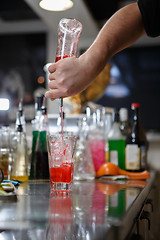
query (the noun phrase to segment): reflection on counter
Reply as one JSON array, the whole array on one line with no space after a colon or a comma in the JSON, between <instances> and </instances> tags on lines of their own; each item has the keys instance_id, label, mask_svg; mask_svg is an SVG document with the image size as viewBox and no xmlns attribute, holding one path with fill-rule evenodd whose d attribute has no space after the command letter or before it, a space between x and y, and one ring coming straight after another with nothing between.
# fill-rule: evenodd
<instances>
[{"instance_id":1,"label":"reflection on counter","mask_svg":"<svg viewBox=\"0 0 160 240\"><path fill-rule=\"evenodd\" d=\"M92 181L88 182L75 182L73 188L73 192L66 195L63 193L56 192L51 191L50 195L49 214L49 224L47 228L46 235L46 239L49 240L57 239L62 240L66 237L68 239L72 238L73 239L80 239L82 240L87 238L89 240L97 239L97 237L104 236L104 232L107 233L108 228L112 223L116 223L119 219L131 205L147 182L143 181L137 181L124 183L122 182L117 183L109 182L111 183L96 182L98 183ZM99 227L103 225L103 228Z\"/></svg>"},{"instance_id":2,"label":"reflection on counter","mask_svg":"<svg viewBox=\"0 0 160 240\"><path fill-rule=\"evenodd\" d=\"M46 238L47 240L58 239L69 239L74 233L72 228L73 220L73 209L72 196L66 194L61 192L57 192L57 194L56 196L54 191L52 192L51 190L49 201L49 222L46 233Z\"/></svg>"},{"instance_id":3,"label":"reflection on counter","mask_svg":"<svg viewBox=\"0 0 160 240\"><path fill-rule=\"evenodd\" d=\"M0 237L5 237L12 240L26 239L27 240L56 240L54 239L62 240L66 239L81 240L89 240L102 239L110 233L110 228L119 222L122 216L126 213L147 183L147 181L119 181L115 182L111 181L76 181L73 185L73 191L65 193L57 192L53 192L50 188L49 182L33 182L22 184L19 187L17 191L18 201L12 203L3 202L3 207L0 212L0 227L7 231L0 233Z\"/></svg>"}]
</instances>

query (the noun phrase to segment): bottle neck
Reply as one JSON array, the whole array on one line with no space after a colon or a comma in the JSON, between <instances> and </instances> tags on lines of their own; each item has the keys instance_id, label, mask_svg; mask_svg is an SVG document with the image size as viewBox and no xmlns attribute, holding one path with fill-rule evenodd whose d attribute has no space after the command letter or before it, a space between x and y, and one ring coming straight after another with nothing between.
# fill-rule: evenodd
<instances>
[{"instance_id":1,"label":"bottle neck","mask_svg":"<svg viewBox=\"0 0 160 240\"><path fill-rule=\"evenodd\" d=\"M41 118L40 119L40 131L44 131L48 132L48 119L47 114L42 114Z\"/></svg>"},{"instance_id":2,"label":"bottle neck","mask_svg":"<svg viewBox=\"0 0 160 240\"><path fill-rule=\"evenodd\" d=\"M133 123L139 125L140 125L140 121L139 112L139 108L135 108L134 110L133 108Z\"/></svg>"},{"instance_id":3,"label":"bottle neck","mask_svg":"<svg viewBox=\"0 0 160 240\"><path fill-rule=\"evenodd\" d=\"M134 109L133 110L132 124L132 128L131 131L134 135L136 131L137 134L140 130L141 132L142 127L141 126L140 119L139 108L136 108Z\"/></svg>"},{"instance_id":4,"label":"bottle neck","mask_svg":"<svg viewBox=\"0 0 160 240\"><path fill-rule=\"evenodd\" d=\"M119 110L117 109L115 109L113 113L113 123L119 123L120 121L119 114Z\"/></svg>"},{"instance_id":5,"label":"bottle neck","mask_svg":"<svg viewBox=\"0 0 160 240\"><path fill-rule=\"evenodd\" d=\"M113 114L113 121L111 129L108 135L108 139L111 140L117 140L124 139L124 137L121 132L120 128L119 115L119 111L117 110L115 110Z\"/></svg>"},{"instance_id":6,"label":"bottle neck","mask_svg":"<svg viewBox=\"0 0 160 240\"><path fill-rule=\"evenodd\" d=\"M35 119L40 119L40 118L42 115L42 111L41 110L37 110L35 113Z\"/></svg>"}]
</instances>

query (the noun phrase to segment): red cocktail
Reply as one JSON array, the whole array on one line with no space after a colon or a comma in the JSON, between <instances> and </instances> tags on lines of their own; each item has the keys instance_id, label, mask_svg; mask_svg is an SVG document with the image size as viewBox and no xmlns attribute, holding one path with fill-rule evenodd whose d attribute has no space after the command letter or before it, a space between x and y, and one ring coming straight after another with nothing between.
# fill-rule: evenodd
<instances>
[{"instance_id":1,"label":"red cocktail","mask_svg":"<svg viewBox=\"0 0 160 240\"><path fill-rule=\"evenodd\" d=\"M73 163L64 163L62 164L58 167L51 167L50 170L50 178L51 184L54 184L54 182L71 183L73 178L73 172L74 168Z\"/></svg>"},{"instance_id":2,"label":"red cocktail","mask_svg":"<svg viewBox=\"0 0 160 240\"><path fill-rule=\"evenodd\" d=\"M48 135L48 152L49 160L50 180L51 186L53 190L60 190L62 191L71 189L73 180L74 160L74 156L76 140L76 136L70 135L64 135L62 141L62 137L59 133L59 135Z\"/></svg>"}]
</instances>

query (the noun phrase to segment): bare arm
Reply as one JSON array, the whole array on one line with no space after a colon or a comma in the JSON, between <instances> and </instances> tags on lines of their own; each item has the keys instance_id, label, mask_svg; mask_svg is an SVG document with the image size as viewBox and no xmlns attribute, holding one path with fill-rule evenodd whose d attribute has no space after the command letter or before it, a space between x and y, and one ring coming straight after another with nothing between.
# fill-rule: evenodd
<instances>
[{"instance_id":1,"label":"bare arm","mask_svg":"<svg viewBox=\"0 0 160 240\"><path fill-rule=\"evenodd\" d=\"M77 94L84 90L95 78L102 70L110 58L115 54L125 48L129 46L134 42L140 37L145 34L144 26L143 25L141 15L137 3L133 3L121 9L114 14L106 23L99 33L97 37L94 42L88 50L78 58L67 58L53 64L49 68L50 74L49 78L50 80L49 86L51 90L46 93L46 97L54 99L61 97L65 97Z\"/></svg>"}]
</instances>

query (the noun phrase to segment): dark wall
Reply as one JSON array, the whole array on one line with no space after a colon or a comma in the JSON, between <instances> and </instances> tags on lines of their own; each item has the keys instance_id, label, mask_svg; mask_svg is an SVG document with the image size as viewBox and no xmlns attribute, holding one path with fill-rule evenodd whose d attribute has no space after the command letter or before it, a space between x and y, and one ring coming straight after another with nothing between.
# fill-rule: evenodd
<instances>
[{"instance_id":1,"label":"dark wall","mask_svg":"<svg viewBox=\"0 0 160 240\"><path fill-rule=\"evenodd\" d=\"M103 97L96 102L105 106L112 107L126 107L129 109L132 102L139 102L141 105L141 117L143 125L147 130L151 129L160 131L160 46L156 46L154 47L134 47L126 49L121 52L117 54L112 58L110 62L116 71L111 71L111 77L110 84L107 88L105 93ZM120 90L116 91L116 86Z\"/></svg>"}]
</instances>

